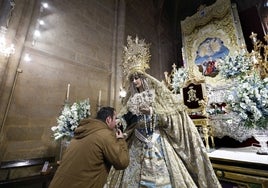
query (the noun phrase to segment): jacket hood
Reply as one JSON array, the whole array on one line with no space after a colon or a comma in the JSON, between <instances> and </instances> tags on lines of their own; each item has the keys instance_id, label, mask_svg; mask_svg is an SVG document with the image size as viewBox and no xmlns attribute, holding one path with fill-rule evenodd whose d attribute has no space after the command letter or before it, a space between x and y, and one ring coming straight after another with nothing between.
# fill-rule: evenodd
<instances>
[{"instance_id":1,"label":"jacket hood","mask_svg":"<svg viewBox=\"0 0 268 188\"><path fill-rule=\"evenodd\" d=\"M80 122L78 127L76 129L74 133L74 139L81 139L89 135L94 133L95 132L103 129L107 129L109 127L103 121L95 119L87 118L89 119L84 119Z\"/></svg>"}]
</instances>

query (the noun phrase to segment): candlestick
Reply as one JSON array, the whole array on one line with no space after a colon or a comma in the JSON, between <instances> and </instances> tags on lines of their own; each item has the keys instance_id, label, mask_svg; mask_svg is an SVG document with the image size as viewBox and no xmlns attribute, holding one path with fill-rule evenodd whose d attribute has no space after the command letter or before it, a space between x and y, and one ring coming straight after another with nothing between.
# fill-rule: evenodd
<instances>
[{"instance_id":1,"label":"candlestick","mask_svg":"<svg viewBox=\"0 0 268 188\"><path fill-rule=\"evenodd\" d=\"M70 83L69 85L68 83L67 88L66 100L68 103L69 99L69 95L70 89Z\"/></svg>"},{"instance_id":2,"label":"candlestick","mask_svg":"<svg viewBox=\"0 0 268 188\"><path fill-rule=\"evenodd\" d=\"M98 103L98 107L102 106L101 105L101 92L103 91L99 90Z\"/></svg>"}]
</instances>

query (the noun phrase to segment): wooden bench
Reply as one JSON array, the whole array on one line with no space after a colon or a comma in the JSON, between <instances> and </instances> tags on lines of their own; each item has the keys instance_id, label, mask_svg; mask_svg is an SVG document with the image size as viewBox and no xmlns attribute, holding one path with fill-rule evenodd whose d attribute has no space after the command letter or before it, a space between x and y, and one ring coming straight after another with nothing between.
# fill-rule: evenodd
<instances>
[{"instance_id":1,"label":"wooden bench","mask_svg":"<svg viewBox=\"0 0 268 188\"><path fill-rule=\"evenodd\" d=\"M47 157L45 158L37 158L21 160L9 161L4 161L0 163L0 170L6 170L7 174L5 180L0 180L0 187L3 188L7 187L10 188L30 187L38 188L42 187L43 188L47 188L54 175L55 169L51 169L48 165L48 170L42 171L42 166L46 163L44 162L49 162L50 164L55 162L55 157ZM32 167L34 166L40 166L40 172L37 174L32 175L24 177L14 178L10 178L11 171L15 169L20 168Z\"/></svg>"}]
</instances>

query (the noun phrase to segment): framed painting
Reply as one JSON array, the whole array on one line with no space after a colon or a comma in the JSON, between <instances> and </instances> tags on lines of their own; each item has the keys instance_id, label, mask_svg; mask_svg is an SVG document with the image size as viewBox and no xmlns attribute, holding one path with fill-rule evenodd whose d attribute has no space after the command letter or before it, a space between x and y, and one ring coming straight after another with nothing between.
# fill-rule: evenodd
<instances>
[{"instance_id":1,"label":"framed painting","mask_svg":"<svg viewBox=\"0 0 268 188\"><path fill-rule=\"evenodd\" d=\"M227 55L231 55L235 52L241 50L245 43L236 6L235 4L231 4L230 0L217 0L213 5L200 7L197 13L192 16L187 18L181 22L182 40L182 53L184 64L192 71L195 76L200 76L205 77L206 82L213 86L222 85L224 82L220 75L220 71L218 65Z\"/></svg>"}]
</instances>

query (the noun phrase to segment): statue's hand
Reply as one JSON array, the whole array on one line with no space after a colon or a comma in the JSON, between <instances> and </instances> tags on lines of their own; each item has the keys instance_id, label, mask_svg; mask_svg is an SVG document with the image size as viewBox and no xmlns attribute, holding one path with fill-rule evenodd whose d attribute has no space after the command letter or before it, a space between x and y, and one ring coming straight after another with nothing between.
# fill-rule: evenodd
<instances>
[{"instance_id":1,"label":"statue's hand","mask_svg":"<svg viewBox=\"0 0 268 188\"><path fill-rule=\"evenodd\" d=\"M148 115L151 114L151 110L149 106L140 106L139 111L144 114Z\"/></svg>"}]
</instances>

